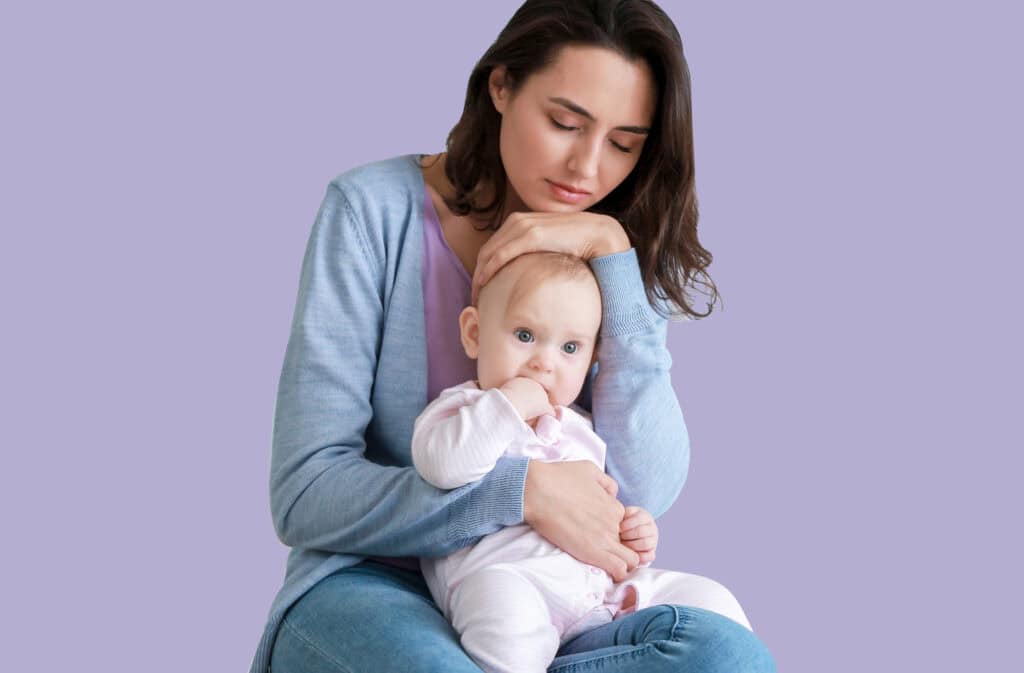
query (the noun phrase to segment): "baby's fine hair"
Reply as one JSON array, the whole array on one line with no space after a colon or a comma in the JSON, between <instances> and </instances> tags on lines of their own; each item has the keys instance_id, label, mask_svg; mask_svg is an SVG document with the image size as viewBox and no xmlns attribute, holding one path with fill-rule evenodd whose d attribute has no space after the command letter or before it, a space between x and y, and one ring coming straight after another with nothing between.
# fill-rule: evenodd
<instances>
[{"instance_id":1,"label":"baby's fine hair","mask_svg":"<svg viewBox=\"0 0 1024 673\"><path fill-rule=\"evenodd\" d=\"M512 267L522 266L509 294L508 303L512 305L526 296L544 282L555 279L572 281L579 280L584 281L589 280L596 285L597 281L588 263L579 257L565 253L548 251L524 254L507 265L499 274Z\"/></svg>"}]
</instances>

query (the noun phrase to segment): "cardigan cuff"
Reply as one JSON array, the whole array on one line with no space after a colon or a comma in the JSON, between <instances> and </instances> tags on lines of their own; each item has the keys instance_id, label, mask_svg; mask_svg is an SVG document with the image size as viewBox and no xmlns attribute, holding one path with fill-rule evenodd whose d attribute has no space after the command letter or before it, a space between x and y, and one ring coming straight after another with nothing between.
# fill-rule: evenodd
<instances>
[{"instance_id":1,"label":"cardigan cuff","mask_svg":"<svg viewBox=\"0 0 1024 673\"><path fill-rule=\"evenodd\" d=\"M494 532L503 527L523 523L523 497L529 459L525 457L514 457L502 456L493 470L473 486L469 497L459 499L452 504L448 524L448 537L453 542L462 542Z\"/></svg>"},{"instance_id":2,"label":"cardigan cuff","mask_svg":"<svg viewBox=\"0 0 1024 673\"><path fill-rule=\"evenodd\" d=\"M624 251L590 259L590 265L597 279L602 297L603 313L601 336L618 336L638 333L648 330L662 318L654 310L648 301L640 270L635 248Z\"/></svg>"}]
</instances>

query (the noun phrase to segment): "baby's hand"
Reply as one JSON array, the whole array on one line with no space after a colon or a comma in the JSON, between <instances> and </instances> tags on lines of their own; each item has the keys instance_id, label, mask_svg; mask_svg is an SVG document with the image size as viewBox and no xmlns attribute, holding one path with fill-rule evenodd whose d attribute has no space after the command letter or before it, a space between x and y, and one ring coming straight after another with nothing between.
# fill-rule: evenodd
<instances>
[{"instance_id":1,"label":"baby's hand","mask_svg":"<svg viewBox=\"0 0 1024 673\"><path fill-rule=\"evenodd\" d=\"M547 414L554 415L554 410L550 404L546 390L537 382L525 377L514 377L499 388L520 414L521 418L525 421Z\"/></svg>"},{"instance_id":2,"label":"baby's hand","mask_svg":"<svg viewBox=\"0 0 1024 673\"><path fill-rule=\"evenodd\" d=\"M642 508L635 506L627 506L620 527L620 539L623 545L631 549L639 554L641 564L647 564L654 560L659 535L657 526L652 515Z\"/></svg>"}]
</instances>

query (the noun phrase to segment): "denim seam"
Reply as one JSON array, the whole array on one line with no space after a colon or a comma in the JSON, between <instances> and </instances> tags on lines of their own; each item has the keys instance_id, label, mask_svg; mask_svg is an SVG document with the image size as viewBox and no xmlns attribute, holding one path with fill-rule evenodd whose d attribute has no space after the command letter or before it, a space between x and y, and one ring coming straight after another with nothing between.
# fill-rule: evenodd
<instances>
[{"instance_id":1,"label":"denim seam","mask_svg":"<svg viewBox=\"0 0 1024 673\"><path fill-rule=\"evenodd\" d=\"M655 647L650 643L644 643L637 646L637 649L631 651L599 656L580 661L575 661L564 664L557 667L548 669L547 673L555 673L558 671L567 671L582 670L582 667L589 667L598 663L608 663L629 658L636 659L651 652Z\"/></svg>"},{"instance_id":2,"label":"denim seam","mask_svg":"<svg viewBox=\"0 0 1024 673\"><path fill-rule=\"evenodd\" d=\"M577 666L590 666L598 662L612 661L626 657L638 658L649 653L656 647L653 643L648 642L640 644L632 651L594 657L590 659L570 662L548 670L548 673L555 673L559 671L569 672L575 670ZM672 609L676 618L670 631L670 640L676 643L681 637L681 631L691 620L676 605L665 605Z\"/></svg>"},{"instance_id":3,"label":"denim seam","mask_svg":"<svg viewBox=\"0 0 1024 673\"><path fill-rule=\"evenodd\" d=\"M556 673L556 671L569 671L582 670L585 668L590 668L598 664L606 664L627 659L638 659L650 654L655 647L651 642L642 642L629 651L622 651L613 655L603 655L581 661L563 664L557 668L549 668L547 673Z\"/></svg>"},{"instance_id":4,"label":"denim seam","mask_svg":"<svg viewBox=\"0 0 1024 673\"><path fill-rule=\"evenodd\" d=\"M303 633L285 620L280 625L279 629L286 629L297 639L301 641L310 649L322 657L329 663L336 667L340 671L344 673L353 673L346 667L320 648Z\"/></svg>"},{"instance_id":5,"label":"denim seam","mask_svg":"<svg viewBox=\"0 0 1024 673\"><path fill-rule=\"evenodd\" d=\"M671 631L671 640L675 642L681 638L681 630L690 622L690 617L684 614L677 605L669 605L675 611L676 619Z\"/></svg>"}]
</instances>

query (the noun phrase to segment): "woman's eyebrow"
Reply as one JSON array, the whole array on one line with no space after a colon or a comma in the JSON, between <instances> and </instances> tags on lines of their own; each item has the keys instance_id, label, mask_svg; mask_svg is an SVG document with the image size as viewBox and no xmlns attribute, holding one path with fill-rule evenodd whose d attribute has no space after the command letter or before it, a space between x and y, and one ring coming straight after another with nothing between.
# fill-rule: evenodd
<instances>
[{"instance_id":1,"label":"woman's eyebrow","mask_svg":"<svg viewBox=\"0 0 1024 673\"><path fill-rule=\"evenodd\" d=\"M573 112L582 116L592 121L596 121L593 115L584 108L573 102L567 99L559 97L549 97L549 101L562 106ZM619 126L614 129L616 130L643 135L648 135L651 128L638 126Z\"/></svg>"}]
</instances>

